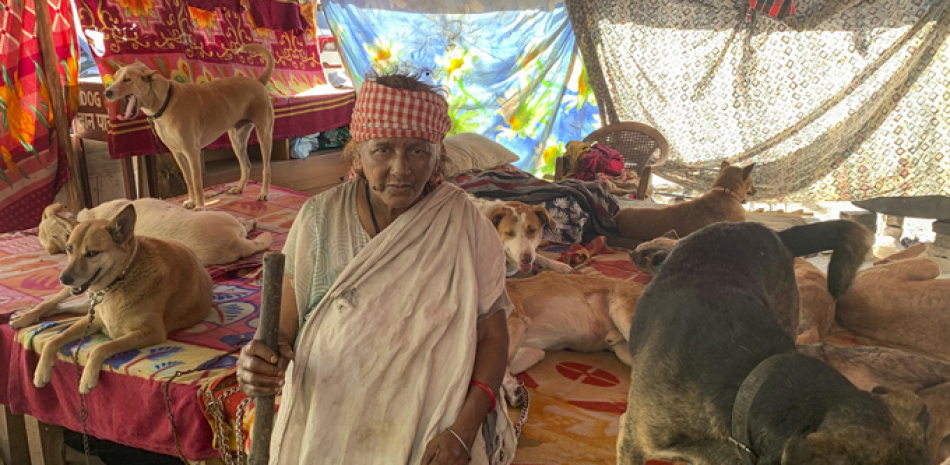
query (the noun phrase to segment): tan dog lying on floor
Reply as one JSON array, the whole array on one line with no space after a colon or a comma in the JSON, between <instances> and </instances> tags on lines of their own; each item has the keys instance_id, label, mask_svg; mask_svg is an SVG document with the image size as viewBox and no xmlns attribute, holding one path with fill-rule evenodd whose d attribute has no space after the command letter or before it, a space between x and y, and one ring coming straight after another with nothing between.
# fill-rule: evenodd
<instances>
[{"instance_id":1,"label":"tan dog lying on floor","mask_svg":"<svg viewBox=\"0 0 950 465\"><path fill-rule=\"evenodd\" d=\"M671 230L675 230L679 237L683 237L710 224L721 221L744 222L746 218L742 203L747 195L755 195L755 190L751 174L754 164L741 168L737 166L730 166L728 162L722 161L718 177L714 180L712 190L696 199L660 208L624 208L613 218L621 236L631 239L646 241L656 238Z\"/></svg>"},{"instance_id":2,"label":"tan dog lying on floor","mask_svg":"<svg viewBox=\"0 0 950 465\"><path fill-rule=\"evenodd\" d=\"M108 100L124 99L128 101L122 119L133 119L140 109L148 115L156 133L174 156L181 170L188 189L188 200L184 202L186 208L204 209L204 201L201 150L227 132L240 164L241 174L238 186L232 189L230 193L242 193L250 174L250 162L247 152L247 145L252 127L256 129L263 161L262 187L258 200L266 201L269 195L270 175L270 161L273 139L274 109L266 88L274 67L274 59L266 47L256 44L249 44L238 49L237 53L250 52L265 57L267 67L258 79L240 76L219 79L203 84L182 84L159 75L139 62L118 69L114 76L114 83L106 89L105 95Z\"/></svg>"},{"instance_id":3,"label":"tan dog lying on floor","mask_svg":"<svg viewBox=\"0 0 950 465\"><path fill-rule=\"evenodd\" d=\"M543 359L547 350L567 349L584 352L613 350L624 364L631 364L626 338L637 302L644 288L640 283L597 275L565 275L547 271L531 277L507 280L506 288L514 307L507 320L509 331L509 369L502 386L512 406L521 402L517 394L518 381L511 375L523 372Z\"/></svg>"},{"instance_id":4,"label":"tan dog lying on floor","mask_svg":"<svg viewBox=\"0 0 950 465\"><path fill-rule=\"evenodd\" d=\"M169 332L197 324L207 316L212 304L212 279L193 252L177 242L137 236L133 233L136 220L135 207L129 204L112 220L95 219L80 223L73 230L65 247L69 261L59 277L64 289L57 295L31 309L14 314L10 321L11 328L18 329L33 324L42 317L65 312L86 314L88 306L66 307L58 305L70 296L89 291L91 297L101 293L101 302L95 308L95 317L87 333L103 332L112 340L96 346L90 353L79 384L80 393L89 393L97 384L103 361L111 356L128 350L147 347L165 341ZM49 383L58 351L66 344L79 338L87 328L88 318L81 318L49 342L43 348L34 376L34 384L38 389Z\"/></svg>"},{"instance_id":5,"label":"tan dog lying on floor","mask_svg":"<svg viewBox=\"0 0 950 465\"><path fill-rule=\"evenodd\" d=\"M926 257L906 258L924 252L927 248L915 246L898 254L896 259L890 257L872 267L859 272L851 288L838 302L836 316L838 323L854 333L883 342L914 350L950 362L950 343L946 340L950 332L950 279L936 279L941 273L939 265Z\"/></svg>"},{"instance_id":6,"label":"tan dog lying on floor","mask_svg":"<svg viewBox=\"0 0 950 465\"><path fill-rule=\"evenodd\" d=\"M797 340L796 345L817 343L825 338L835 322L835 300L829 292L826 275L817 267L803 258L797 257L794 263L795 276L798 284L800 299L800 320Z\"/></svg>"},{"instance_id":7,"label":"tan dog lying on floor","mask_svg":"<svg viewBox=\"0 0 950 465\"><path fill-rule=\"evenodd\" d=\"M180 206L154 198L145 198L132 201L124 199L110 201L93 208L80 211L75 221L59 215L63 210L62 204L52 204L45 209L39 229L39 240L49 254L62 253L70 233L77 223L93 219L111 219L130 204L134 205L136 213L135 234L159 239L178 241L193 251L204 266L229 263L268 249L273 243L272 235L267 231L252 239L246 239L247 234L256 227L256 221L239 219L225 212L215 211L190 211Z\"/></svg>"},{"instance_id":8,"label":"tan dog lying on floor","mask_svg":"<svg viewBox=\"0 0 950 465\"><path fill-rule=\"evenodd\" d=\"M573 269L570 265L551 259L537 253L537 248L541 241L543 227L547 225L553 229L557 225L544 207L527 205L521 202L482 199L469 195L470 199L493 224L501 237L506 255L506 276L514 276L517 272L530 272L535 263L543 269L547 269L562 273L572 273Z\"/></svg>"}]
</instances>

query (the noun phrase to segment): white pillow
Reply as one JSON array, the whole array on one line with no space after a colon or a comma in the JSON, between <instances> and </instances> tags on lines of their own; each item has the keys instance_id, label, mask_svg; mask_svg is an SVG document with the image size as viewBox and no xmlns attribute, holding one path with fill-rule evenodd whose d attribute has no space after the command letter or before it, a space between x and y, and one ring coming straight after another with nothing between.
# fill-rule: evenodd
<instances>
[{"instance_id":1,"label":"white pillow","mask_svg":"<svg viewBox=\"0 0 950 465\"><path fill-rule=\"evenodd\" d=\"M446 160L444 168L444 176L451 177L473 171L492 169L510 163L516 162L520 159L517 155L498 143L482 135L473 133L454 134L444 139L444 143L446 150Z\"/></svg>"}]
</instances>

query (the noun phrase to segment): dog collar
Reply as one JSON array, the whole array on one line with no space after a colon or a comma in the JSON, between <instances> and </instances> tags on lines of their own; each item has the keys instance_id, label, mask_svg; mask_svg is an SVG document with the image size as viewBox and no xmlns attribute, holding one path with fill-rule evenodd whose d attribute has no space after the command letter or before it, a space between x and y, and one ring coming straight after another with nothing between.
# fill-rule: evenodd
<instances>
[{"instance_id":1,"label":"dog collar","mask_svg":"<svg viewBox=\"0 0 950 465\"><path fill-rule=\"evenodd\" d=\"M772 372L782 356L787 354L781 353L769 357L758 364L743 381L736 396L732 412L731 435L728 440L736 449L738 454L746 463L754 465L757 461L757 456L752 450L749 419L753 401L757 393Z\"/></svg>"},{"instance_id":2,"label":"dog collar","mask_svg":"<svg viewBox=\"0 0 950 465\"><path fill-rule=\"evenodd\" d=\"M173 86L169 82L169 87L164 101L162 105L158 111L154 114L148 117L151 120L155 120L161 117L166 109L171 99Z\"/></svg>"},{"instance_id":3,"label":"dog collar","mask_svg":"<svg viewBox=\"0 0 950 465\"><path fill-rule=\"evenodd\" d=\"M730 188L720 187L712 188L710 192L719 193L725 194L730 196L741 203L744 201L744 197L734 190Z\"/></svg>"}]
</instances>

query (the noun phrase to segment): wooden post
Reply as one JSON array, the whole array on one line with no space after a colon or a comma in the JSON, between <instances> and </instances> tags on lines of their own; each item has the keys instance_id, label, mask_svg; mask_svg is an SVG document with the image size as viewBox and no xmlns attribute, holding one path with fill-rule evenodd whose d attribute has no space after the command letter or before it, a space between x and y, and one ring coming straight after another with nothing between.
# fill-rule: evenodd
<instances>
[{"instance_id":1,"label":"wooden post","mask_svg":"<svg viewBox=\"0 0 950 465\"><path fill-rule=\"evenodd\" d=\"M29 452L27 434L23 415L19 415L13 414L7 406L2 406L2 410L0 410L0 462L11 465L14 464L31 465L30 453Z\"/></svg>"},{"instance_id":2,"label":"wooden post","mask_svg":"<svg viewBox=\"0 0 950 465\"><path fill-rule=\"evenodd\" d=\"M32 465L65 465L65 447L63 435L63 429L61 426L48 424L40 422L35 418L27 415L25 418L26 429L29 440L29 447Z\"/></svg>"},{"instance_id":3,"label":"wooden post","mask_svg":"<svg viewBox=\"0 0 950 465\"><path fill-rule=\"evenodd\" d=\"M278 253L266 253L263 258L262 297L259 325L258 331L255 338L267 344L274 352L279 354L278 343L278 329L281 301L284 263L285 255ZM275 395L256 397L254 415L255 419L251 436L251 449L249 457L249 465L266 465L269 461L270 442L273 429Z\"/></svg>"},{"instance_id":4,"label":"wooden post","mask_svg":"<svg viewBox=\"0 0 950 465\"><path fill-rule=\"evenodd\" d=\"M40 46L47 87L49 91L51 107L57 139L60 148L66 152L70 177L66 185L70 211L77 212L83 208L81 192L81 185L86 182L81 177L78 159L69 136L70 121L67 121L63 87L59 77L59 68L57 63L47 0L35 0L36 32Z\"/></svg>"}]
</instances>

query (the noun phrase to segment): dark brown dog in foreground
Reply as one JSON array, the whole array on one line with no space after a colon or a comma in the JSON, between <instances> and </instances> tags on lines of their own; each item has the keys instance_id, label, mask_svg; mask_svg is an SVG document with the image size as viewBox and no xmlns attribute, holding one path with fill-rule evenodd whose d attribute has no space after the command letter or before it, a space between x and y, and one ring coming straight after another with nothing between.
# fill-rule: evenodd
<instances>
[{"instance_id":1,"label":"dark brown dog in foreground","mask_svg":"<svg viewBox=\"0 0 950 465\"><path fill-rule=\"evenodd\" d=\"M829 365L796 352L795 343L799 320L799 299L793 264L793 257L833 249L828 286L832 296L839 296L847 289L870 246L870 232L850 221L832 221L794 227L778 233L755 223L716 223L685 238L674 248L639 300L628 337L632 361L628 409L622 419L618 447L618 464L644 465L648 459L682 460L699 465L801 465L812 464L912 465L931 464L926 438L928 418L923 402L911 392L899 391L872 394L860 390ZM740 413L747 421L732 422Z\"/></svg>"},{"instance_id":2,"label":"dark brown dog in foreground","mask_svg":"<svg viewBox=\"0 0 950 465\"><path fill-rule=\"evenodd\" d=\"M155 131L174 156L181 170L188 189L188 200L183 203L186 208L204 209L204 200L201 150L226 133L239 160L241 175L239 184L228 192L234 194L243 192L249 177L251 168L246 146L252 129L256 128L263 162L262 186L258 200L266 201L269 195L270 175L270 162L273 140L274 109L266 88L274 67L274 60L269 50L258 44L249 44L238 49L236 53L251 52L265 57L267 67L258 79L240 76L219 79L203 84L182 84L163 77L139 62L118 69L114 76L114 83L105 90L105 97L111 100L127 99L122 119L133 119L141 109L150 117Z\"/></svg>"},{"instance_id":3,"label":"dark brown dog in foreground","mask_svg":"<svg viewBox=\"0 0 950 465\"><path fill-rule=\"evenodd\" d=\"M613 218L621 236L631 239L646 241L659 237L672 229L682 238L710 224L721 221L744 222L746 218L742 203L747 195L754 195L755 191L751 174L754 164L745 167L731 166L724 160L710 191L696 199L660 208L624 208Z\"/></svg>"},{"instance_id":4,"label":"dark brown dog in foreground","mask_svg":"<svg viewBox=\"0 0 950 465\"><path fill-rule=\"evenodd\" d=\"M867 391L884 389L889 390L901 389L915 392L926 405L931 419L929 427L929 441L933 463L937 464L950 465L950 363L925 356L891 348L863 346L853 347L840 347L824 343L799 346L797 351L826 362L844 375L860 389Z\"/></svg>"},{"instance_id":5,"label":"dark brown dog in foreground","mask_svg":"<svg viewBox=\"0 0 950 465\"><path fill-rule=\"evenodd\" d=\"M80 393L88 393L97 385L103 361L114 355L128 350L150 346L165 341L169 332L199 323L207 316L212 304L212 280L206 269L202 266L194 252L177 242L134 236L136 216L133 205L129 205L110 221L98 219L80 222L71 233L66 244L68 262L60 276L64 290L34 308L14 314L9 322L12 328L17 329L33 324L42 317L62 313L87 313L89 305L64 307L59 304L70 296L88 291L93 294L103 291L102 301L95 308L95 316L90 328L87 317L81 318L44 345L34 376L34 384L38 389L50 382L57 352L65 345L79 338L83 334L105 333L111 340L94 347L88 357L79 385Z\"/></svg>"}]
</instances>

